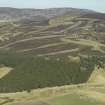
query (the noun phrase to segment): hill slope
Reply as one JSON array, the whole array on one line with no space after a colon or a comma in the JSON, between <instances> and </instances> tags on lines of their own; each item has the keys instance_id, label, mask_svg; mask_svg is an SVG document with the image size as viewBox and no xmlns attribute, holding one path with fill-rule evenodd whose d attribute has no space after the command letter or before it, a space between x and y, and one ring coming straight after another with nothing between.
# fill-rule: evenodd
<instances>
[{"instance_id":1,"label":"hill slope","mask_svg":"<svg viewBox=\"0 0 105 105\"><path fill-rule=\"evenodd\" d=\"M94 11L86 10L79 9L69 8L58 8L44 9L20 9L5 7L0 7L0 20L10 20L14 19L12 20L27 18L34 18L36 16L43 16L47 18L51 18L56 16L60 16L65 14L68 13L73 14L71 15L75 14L78 15L76 14L81 14L90 13Z\"/></svg>"},{"instance_id":2,"label":"hill slope","mask_svg":"<svg viewBox=\"0 0 105 105\"><path fill-rule=\"evenodd\" d=\"M93 12L95 11L77 9L71 8L47 9L43 10L39 9L24 9L4 8L0 8L0 64L6 67L10 67L14 69L6 75L0 79L1 92L10 92L26 90L30 91L31 89L38 88L58 86L70 84L77 84L86 82L89 78L95 67L97 65L101 66L98 61L104 62L105 50L105 14L99 13ZM21 78L21 83L20 81Z\"/></svg>"}]
</instances>

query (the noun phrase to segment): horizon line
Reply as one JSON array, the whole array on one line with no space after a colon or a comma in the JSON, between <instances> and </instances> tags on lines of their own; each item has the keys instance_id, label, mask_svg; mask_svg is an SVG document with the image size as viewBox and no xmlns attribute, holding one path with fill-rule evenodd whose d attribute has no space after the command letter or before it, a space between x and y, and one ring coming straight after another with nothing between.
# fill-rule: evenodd
<instances>
[{"instance_id":1,"label":"horizon line","mask_svg":"<svg viewBox=\"0 0 105 105\"><path fill-rule=\"evenodd\" d=\"M99 13L103 13L104 15L105 12L103 11L98 11L93 9L81 8L69 7L62 7L64 6L58 7L50 7L52 8L47 7L43 8L39 8L27 7L18 7L6 6L8 7L4 6L0 6L0 8L7 8L20 9L31 9L35 10L35 9L39 10L50 9L63 9L64 8L71 9L69 8L74 9L87 10Z\"/></svg>"},{"instance_id":2,"label":"horizon line","mask_svg":"<svg viewBox=\"0 0 105 105\"><path fill-rule=\"evenodd\" d=\"M69 7L50 7L52 8L47 7L43 8L39 8L27 7L18 7L6 6L8 7L4 6L0 6L0 8L7 8L20 9L37 9L41 10L48 9L71 9L69 8L74 9L87 10L100 13L105 13L105 12L94 10L93 9L81 8Z\"/></svg>"}]
</instances>

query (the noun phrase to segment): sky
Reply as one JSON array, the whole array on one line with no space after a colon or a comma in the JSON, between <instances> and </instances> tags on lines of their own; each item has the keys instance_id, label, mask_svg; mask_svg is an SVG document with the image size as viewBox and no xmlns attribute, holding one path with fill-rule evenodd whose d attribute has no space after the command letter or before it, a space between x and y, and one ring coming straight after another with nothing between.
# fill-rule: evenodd
<instances>
[{"instance_id":1,"label":"sky","mask_svg":"<svg viewBox=\"0 0 105 105\"><path fill-rule=\"evenodd\" d=\"M0 7L7 7L22 8L37 8L41 9L48 8L54 8L67 7L78 8L85 9L89 9L94 10L100 12L104 12L105 14L105 0L0 0Z\"/></svg>"}]
</instances>

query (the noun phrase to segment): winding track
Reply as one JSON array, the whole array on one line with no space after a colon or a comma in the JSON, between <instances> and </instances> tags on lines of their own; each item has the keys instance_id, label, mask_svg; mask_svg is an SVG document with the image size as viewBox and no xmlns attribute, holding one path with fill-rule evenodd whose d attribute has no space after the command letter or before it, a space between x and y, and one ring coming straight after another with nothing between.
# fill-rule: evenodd
<instances>
[{"instance_id":1,"label":"winding track","mask_svg":"<svg viewBox=\"0 0 105 105\"><path fill-rule=\"evenodd\" d=\"M43 39L50 38L59 37L63 37L67 35L48 35L50 36L45 36L37 37L33 37L26 39L21 40L13 42L12 42L1 47L0 48L6 48L12 45L17 44L21 42L31 41L37 39Z\"/></svg>"},{"instance_id":2,"label":"winding track","mask_svg":"<svg viewBox=\"0 0 105 105\"><path fill-rule=\"evenodd\" d=\"M40 54L36 56L47 56L59 54L69 53L79 51L79 48L74 48L76 49L66 50L54 52L44 54Z\"/></svg>"},{"instance_id":3,"label":"winding track","mask_svg":"<svg viewBox=\"0 0 105 105\"><path fill-rule=\"evenodd\" d=\"M82 39L79 39L75 41L76 40L67 39L70 37L65 38L67 37L63 38L60 39L65 42L75 43L73 44L78 44L82 45L89 46L93 47L92 50L97 50L103 53L105 53L105 51L101 49L101 47L105 47L105 45L101 43L94 41Z\"/></svg>"},{"instance_id":4,"label":"winding track","mask_svg":"<svg viewBox=\"0 0 105 105\"><path fill-rule=\"evenodd\" d=\"M35 48L31 48L22 50L16 51L19 52L26 52L34 50L37 50L42 48L53 47L54 46L67 44L67 42L58 42L60 43L55 43L43 45Z\"/></svg>"}]
</instances>

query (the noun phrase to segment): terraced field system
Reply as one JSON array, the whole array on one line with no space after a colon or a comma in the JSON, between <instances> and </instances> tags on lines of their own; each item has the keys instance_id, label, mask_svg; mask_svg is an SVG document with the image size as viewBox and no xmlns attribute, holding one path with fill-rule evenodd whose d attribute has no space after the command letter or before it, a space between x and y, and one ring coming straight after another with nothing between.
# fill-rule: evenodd
<instances>
[{"instance_id":1,"label":"terraced field system","mask_svg":"<svg viewBox=\"0 0 105 105\"><path fill-rule=\"evenodd\" d=\"M21 24L17 22L12 22L2 23L1 26L1 33L2 31L1 40L0 49L2 50L6 49L5 50L15 51L18 53L28 54L32 54L38 56L55 56L60 54L62 58L62 56L67 54L67 56L69 55L78 56L78 54L89 54L87 53L94 55L94 54L97 55L101 54L103 55L105 53L104 48L105 48L104 41L103 36L104 38L104 32L97 32L97 33L95 36L94 34L97 30L95 32L96 27L100 27L98 26L102 24L101 20L97 19L78 18L71 21L73 23L71 24L68 23L66 26L65 20L63 25L50 25L52 24L45 26L38 26L27 24ZM97 34L100 34L99 39L100 37L99 41L98 38ZM105 23L103 23L103 27L105 24ZM88 49L88 53L87 51L86 49ZM95 23L99 22L98 23L98 24ZM8 35L6 34L7 32L8 34ZM35 23L30 23L33 24ZM10 25L9 27L7 26ZM56 22L56 19L55 20Z\"/></svg>"}]
</instances>

